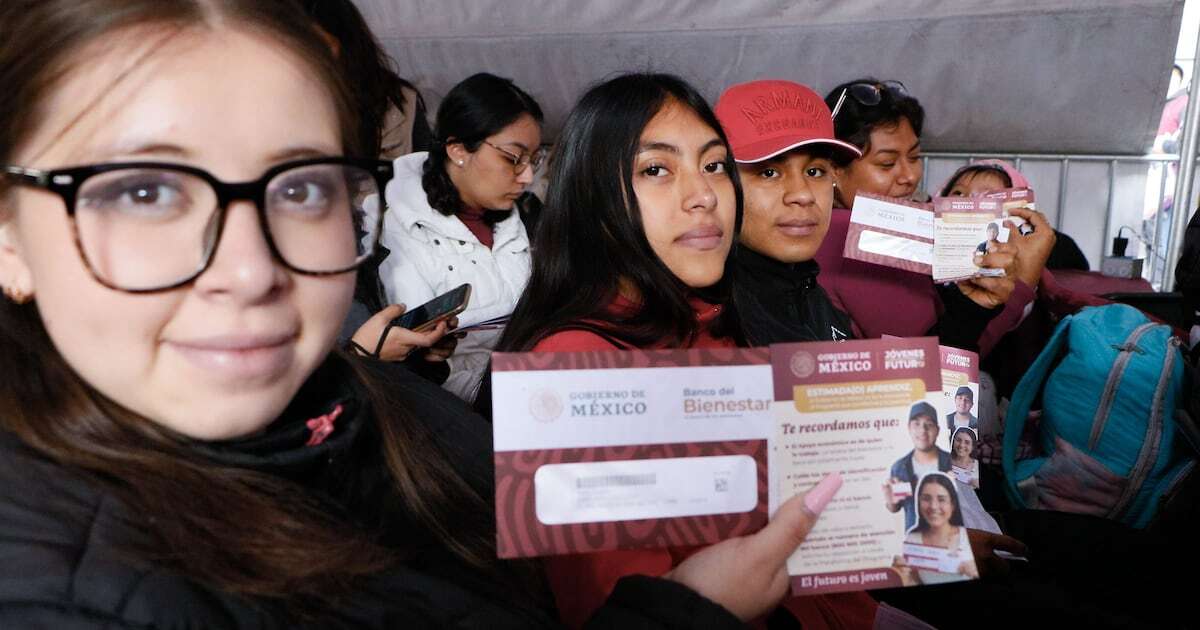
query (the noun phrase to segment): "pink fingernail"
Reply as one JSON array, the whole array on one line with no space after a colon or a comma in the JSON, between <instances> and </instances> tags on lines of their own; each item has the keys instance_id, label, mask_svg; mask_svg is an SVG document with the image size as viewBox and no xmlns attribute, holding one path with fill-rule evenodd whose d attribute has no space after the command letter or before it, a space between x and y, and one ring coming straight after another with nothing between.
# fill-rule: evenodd
<instances>
[{"instance_id":1,"label":"pink fingernail","mask_svg":"<svg viewBox=\"0 0 1200 630\"><path fill-rule=\"evenodd\" d=\"M807 493L804 499L805 508L814 515L820 514L842 486L843 481L839 472L834 472L825 477Z\"/></svg>"}]
</instances>

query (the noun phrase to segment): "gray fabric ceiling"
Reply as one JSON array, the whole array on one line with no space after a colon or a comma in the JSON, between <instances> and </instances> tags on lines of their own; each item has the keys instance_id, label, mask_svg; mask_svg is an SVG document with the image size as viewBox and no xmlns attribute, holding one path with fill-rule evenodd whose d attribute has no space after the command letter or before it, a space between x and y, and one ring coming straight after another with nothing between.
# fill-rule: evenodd
<instances>
[{"instance_id":1,"label":"gray fabric ceiling","mask_svg":"<svg viewBox=\"0 0 1200 630\"><path fill-rule=\"evenodd\" d=\"M422 89L432 109L454 83L479 70L510 77L537 98L547 113L547 137L552 139L574 101L589 84L625 70L676 72L696 84L711 101L729 84L756 78L784 78L809 84L822 93L842 81L866 75L902 80L927 108L926 148L942 150L1101 153L1142 153L1151 143L1166 92L1184 0L1098 0L1090 2L1051 0L738 0L673 0L667 3L631 0L355 0L401 71Z\"/></svg>"}]
</instances>

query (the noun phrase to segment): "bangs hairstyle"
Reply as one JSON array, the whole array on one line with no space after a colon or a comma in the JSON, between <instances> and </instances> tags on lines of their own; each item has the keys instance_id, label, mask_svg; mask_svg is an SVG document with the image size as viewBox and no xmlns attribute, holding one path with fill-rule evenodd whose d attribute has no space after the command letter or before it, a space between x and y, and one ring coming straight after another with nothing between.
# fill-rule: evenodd
<instances>
[{"instance_id":1,"label":"bangs hairstyle","mask_svg":"<svg viewBox=\"0 0 1200 630\"><path fill-rule=\"evenodd\" d=\"M498 348L511 351L527 351L551 333L580 320L602 327L607 333L632 346L664 345L674 347L688 346L698 333L695 314L687 299L692 295L726 306L712 333L729 336L737 330L733 308L729 305L731 252L722 281L711 287L694 291L677 278L655 253L647 240L633 183L634 163L646 125L670 103L686 108L696 114L726 146L725 167L735 189L736 209L735 238L741 224L743 203L740 179L722 127L704 98L680 77L664 74L635 73L623 75L593 87L583 95L563 126L552 160L546 206L533 239L532 275ZM622 277L639 293L642 308L625 318L608 312L608 307L616 298Z\"/></svg>"},{"instance_id":2,"label":"bangs hairstyle","mask_svg":"<svg viewBox=\"0 0 1200 630\"><path fill-rule=\"evenodd\" d=\"M925 112L918 100L910 95L898 95L892 90L880 88L880 102L875 105L863 105L848 93L834 121L835 135L837 139L850 143L860 148L865 155L869 150L871 133L877 128L890 128L899 124L902 119L909 122L917 138L922 136ZM825 96L825 101L832 111L843 91L856 84L881 84L881 81L872 77L866 77L838 85ZM851 162L847 161L838 166L845 166Z\"/></svg>"},{"instance_id":3,"label":"bangs hairstyle","mask_svg":"<svg viewBox=\"0 0 1200 630\"><path fill-rule=\"evenodd\" d=\"M950 192L958 182L969 175L973 177L983 173L992 174L1000 178L1005 188L1011 188L1013 184L1011 176L1003 168L998 165L992 164L972 164L960 168L952 175L940 191L939 196L943 197L948 196Z\"/></svg>"}]
</instances>

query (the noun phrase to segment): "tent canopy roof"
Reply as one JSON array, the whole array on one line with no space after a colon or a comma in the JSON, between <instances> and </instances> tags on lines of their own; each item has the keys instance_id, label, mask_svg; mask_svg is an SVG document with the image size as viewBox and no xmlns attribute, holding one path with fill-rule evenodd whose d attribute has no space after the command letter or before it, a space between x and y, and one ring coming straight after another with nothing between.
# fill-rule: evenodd
<instances>
[{"instance_id":1,"label":"tent canopy roof","mask_svg":"<svg viewBox=\"0 0 1200 630\"><path fill-rule=\"evenodd\" d=\"M760 78L781 78L808 84L821 93L844 81L866 76L901 80L928 110L923 145L938 150L1141 154L1152 142L1167 88L1183 6L1183 0L1099 0L1088 2L1053 0L910 0L902 13L891 0L750 0L734 3L686 0L655 4L632 0L535 0L516 2L497 0L355 0L403 75L419 85L432 109L455 82L480 70L510 77L539 100L547 115L546 136L552 140L575 99L591 84L625 70L673 72L694 83L711 102L730 84Z\"/></svg>"}]
</instances>

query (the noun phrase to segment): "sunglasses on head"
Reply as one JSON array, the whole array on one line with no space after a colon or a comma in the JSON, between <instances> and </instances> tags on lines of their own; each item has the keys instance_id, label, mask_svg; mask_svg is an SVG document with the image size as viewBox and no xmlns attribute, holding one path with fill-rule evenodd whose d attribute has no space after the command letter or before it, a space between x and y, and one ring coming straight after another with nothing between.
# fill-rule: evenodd
<instances>
[{"instance_id":1,"label":"sunglasses on head","mask_svg":"<svg viewBox=\"0 0 1200 630\"><path fill-rule=\"evenodd\" d=\"M889 80L880 82L870 82L866 81L851 83L843 89L833 109L832 115L835 119L847 96L851 97L862 106L872 107L879 105L882 101L884 91L888 92L893 99L903 98L909 96L905 86L899 81Z\"/></svg>"}]
</instances>

